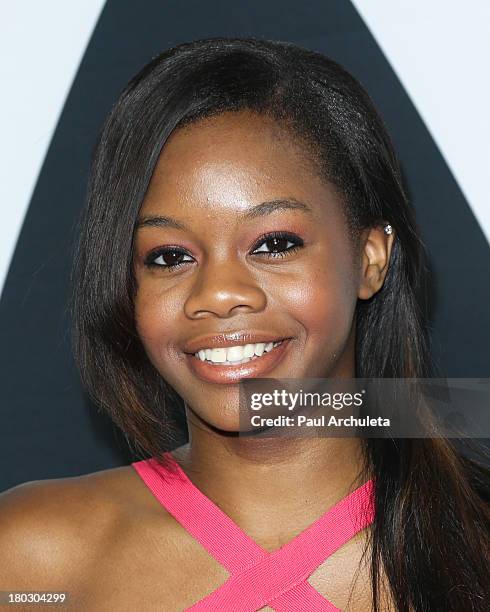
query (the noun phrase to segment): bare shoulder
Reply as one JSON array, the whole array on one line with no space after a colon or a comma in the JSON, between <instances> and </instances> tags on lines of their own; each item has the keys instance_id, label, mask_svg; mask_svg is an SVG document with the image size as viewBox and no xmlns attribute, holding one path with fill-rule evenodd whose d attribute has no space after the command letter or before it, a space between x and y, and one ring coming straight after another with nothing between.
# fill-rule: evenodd
<instances>
[{"instance_id":1,"label":"bare shoulder","mask_svg":"<svg viewBox=\"0 0 490 612\"><path fill-rule=\"evenodd\" d=\"M0 495L0 551L2 566L0 573L0 591L52 591L69 593L69 609L85 611L108 609L114 610L151 609L182 610L204 596L212 585L218 586L226 580L227 573L187 531L164 509L131 465L77 477L31 482L17 486Z\"/></svg>"},{"instance_id":2,"label":"bare shoulder","mask_svg":"<svg viewBox=\"0 0 490 612\"><path fill-rule=\"evenodd\" d=\"M148 504L148 497L145 493L143 484L131 465L76 477L28 482L0 494L0 549L2 553L2 564L5 569L0 580L0 590L9 589L56 588L56 577L62 577L63 582L83 579L84 572L93 570L100 548L109 544L124 527L125 522L139 506L143 507Z\"/></svg>"}]
</instances>

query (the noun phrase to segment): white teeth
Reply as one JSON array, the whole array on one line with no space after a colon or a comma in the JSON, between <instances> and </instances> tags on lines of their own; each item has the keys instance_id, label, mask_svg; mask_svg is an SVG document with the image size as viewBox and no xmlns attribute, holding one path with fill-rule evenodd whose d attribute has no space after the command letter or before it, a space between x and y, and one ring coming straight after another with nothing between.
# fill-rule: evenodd
<instances>
[{"instance_id":1,"label":"white teeth","mask_svg":"<svg viewBox=\"0 0 490 612\"><path fill-rule=\"evenodd\" d=\"M200 350L194 355L202 361L209 361L213 363L223 363L236 365L240 363L247 363L251 358L260 357L265 352L269 352L283 341L276 342L249 344L224 348L209 348Z\"/></svg>"},{"instance_id":2,"label":"white teeth","mask_svg":"<svg viewBox=\"0 0 490 612\"><path fill-rule=\"evenodd\" d=\"M225 348L213 348L212 350L211 348L211 353L210 360L216 363L222 363L226 361L226 357L227 349Z\"/></svg>"},{"instance_id":3,"label":"white teeth","mask_svg":"<svg viewBox=\"0 0 490 612\"><path fill-rule=\"evenodd\" d=\"M235 347L230 347L226 349L226 361L230 361L233 362L242 360L244 357L244 347L242 346L233 346Z\"/></svg>"},{"instance_id":4,"label":"white teeth","mask_svg":"<svg viewBox=\"0 0 490 612\"><path fill-rule=\"evenodd\" d=\"M263 354L265 347L265 343L257 343L255 346L255 355L260 356Z\"/></svg>"},{"instance_id":5,"label":"white teeth","mask_svg":"<svg viewBox=\"0 0 490 612\"><path fill-rule=\"evenodd\" d=\"M252 344L246 344L243 351L243 357L245 358L249 358L253 356L254 354L254 345Z\"/></svg>"}]
</instances>

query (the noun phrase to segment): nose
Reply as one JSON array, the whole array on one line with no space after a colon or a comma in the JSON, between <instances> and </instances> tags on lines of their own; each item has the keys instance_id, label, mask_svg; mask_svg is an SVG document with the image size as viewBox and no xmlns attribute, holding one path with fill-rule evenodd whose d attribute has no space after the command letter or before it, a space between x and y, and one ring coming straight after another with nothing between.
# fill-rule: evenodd
<instances>
[{"instance_id":1,"label":"nose","mask_svg":"<svg viewBox=\"0 0 490 612\"><path fill-rule=\"evenodd\" d=\"M185 302L184 311L188 318L204 318L208 316L217 316L221 318L227 318L240 313L248 313L259 312L265 308L267 300L263 290L242 264L238 262L234 264L229 261L218 263L209 262L202 267L189 295Z\"/></svg>"}]
</instances>

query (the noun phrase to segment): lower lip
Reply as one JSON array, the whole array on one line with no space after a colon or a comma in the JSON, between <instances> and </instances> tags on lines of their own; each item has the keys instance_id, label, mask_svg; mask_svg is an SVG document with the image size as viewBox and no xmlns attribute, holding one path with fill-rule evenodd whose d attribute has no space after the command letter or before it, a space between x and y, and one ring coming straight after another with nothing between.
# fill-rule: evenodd
<instances>
[{"instance_id":1,"label":"lower lip","mask_svg":"<svg viewBox=\"0 0 490 612\"><path fill-rule=\"evenodd\" d=\"M235 383L241 379L261 377L269 372L282 361L291 339L285 339L282 343L263 355L243 364L233 365L224 365L214 364L204 361L193 355L187 355L190 366L194 373L201 379L211 383L228 384Z\"/></svg>"}]
</instances>

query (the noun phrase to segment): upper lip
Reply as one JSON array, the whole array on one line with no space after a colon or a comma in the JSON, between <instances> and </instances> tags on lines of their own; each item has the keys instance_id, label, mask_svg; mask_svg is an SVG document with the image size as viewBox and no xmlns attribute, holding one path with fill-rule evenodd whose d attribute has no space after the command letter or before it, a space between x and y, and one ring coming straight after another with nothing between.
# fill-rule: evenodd
<instances>
[{"instance_id":1,"label":"upper lip","mask_svg":"<svg viewBox=\"0 0 490 612\"><path fill-rule=\"evenodd\" d=\"M224 348L249 344L275 342L291 338L289 337L269 332L247 330L249 331L238 331L202 336L198 337L186 342L183 349L185 353L193 354L203 349L210 348Z\"/></svg>"}]
</instances>

